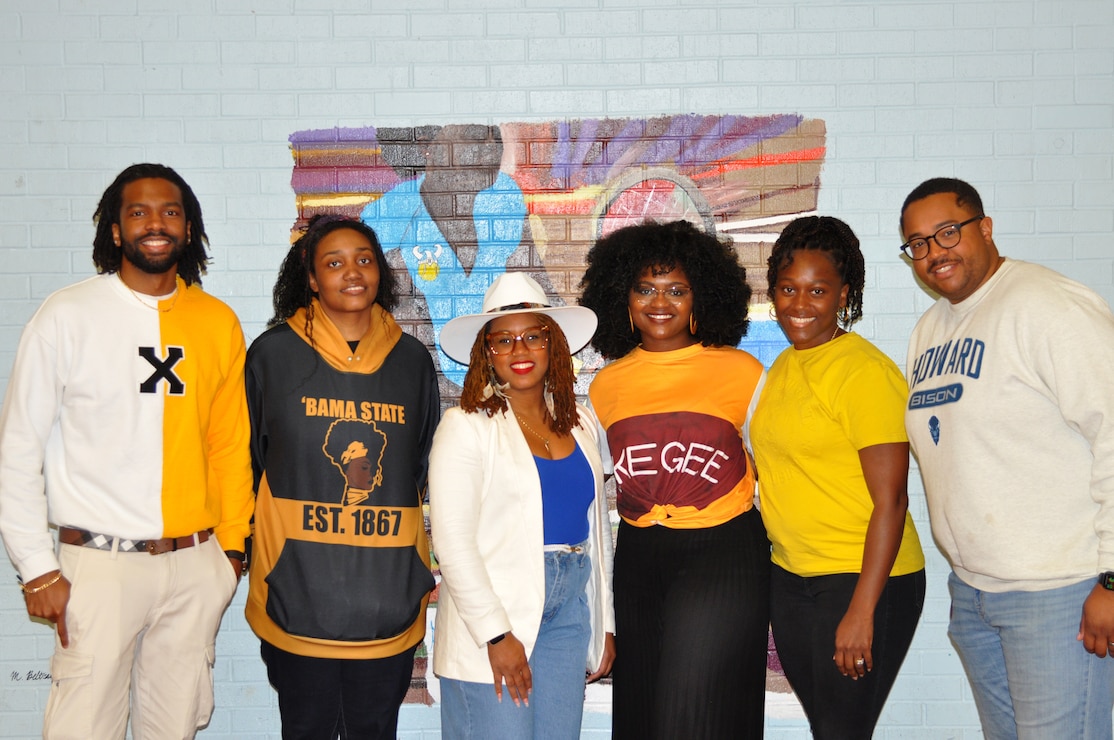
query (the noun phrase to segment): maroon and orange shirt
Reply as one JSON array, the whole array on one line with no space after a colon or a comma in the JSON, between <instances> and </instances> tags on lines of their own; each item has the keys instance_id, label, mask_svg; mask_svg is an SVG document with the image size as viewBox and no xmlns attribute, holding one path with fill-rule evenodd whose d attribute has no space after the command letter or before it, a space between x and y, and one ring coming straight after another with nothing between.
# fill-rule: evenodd
<instances>
[{"instance_id":1,"label":"maroon and orange shirt","mask_svg":"<svg viewBox=\"0 0 1114 740\"><path fill-rule=\"evenodd\" d=\"M679 529L695 529L720 525L753 507L755 477L752 462L745 448L741 431L750 418L765 376L759 360L739 349L696 345L669 352L649 352L639 348L599 371L589 390L592 406L606 431L618 490L617 503L618 513L631 525L644 527L656 524Z\"/></svg>"}]
</instances>

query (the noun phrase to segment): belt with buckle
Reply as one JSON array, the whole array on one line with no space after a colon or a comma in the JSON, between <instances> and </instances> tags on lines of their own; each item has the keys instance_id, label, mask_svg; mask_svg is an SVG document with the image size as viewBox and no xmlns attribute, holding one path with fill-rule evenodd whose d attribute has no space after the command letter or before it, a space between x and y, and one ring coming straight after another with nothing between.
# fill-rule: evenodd
<instances>
[{"instance_id":1,"label":"belt with buckle","mask_svg":"<svg viewBox=\"0 0 1114 740\"><path fill-rule=\"evenodd\" d=\"M168 538L141 540L136 540L97 533L75 527L59 527L59 543L87 547L102 550L113 550L113 541L117 542L117 551L126 552L146 552L153 555L189 548L208 540L212 534L212 529L202 530L194 534L176 538Z\"/></svg>"}]
</instances>

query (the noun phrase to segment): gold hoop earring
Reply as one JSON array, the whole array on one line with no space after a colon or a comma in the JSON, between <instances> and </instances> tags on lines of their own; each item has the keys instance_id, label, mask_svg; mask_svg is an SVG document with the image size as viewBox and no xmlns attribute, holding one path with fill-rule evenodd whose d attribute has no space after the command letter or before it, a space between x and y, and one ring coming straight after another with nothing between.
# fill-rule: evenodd
<instances>
[{"instance_id":1,"label":"gold hoop earring","mask_svg":"<svg viewBox=\"0 0 1114 740\"><path fill-rule=\"evenodd\" d=\"M689 318L689 324L690 334L695 336L697 332L697 323L694 312L691 312Z\"/></svg>"},{"instance_id":2,"label":"gold hoop earring","mask_svg":"<svg viewBox=\"0 0 1114 740\"><path fill-rule=\"evenodd\" d=\"M777 321L777 315L775 306L771 302L768 312L769 316L771 320Z\"/></svg>"}]
</instances>

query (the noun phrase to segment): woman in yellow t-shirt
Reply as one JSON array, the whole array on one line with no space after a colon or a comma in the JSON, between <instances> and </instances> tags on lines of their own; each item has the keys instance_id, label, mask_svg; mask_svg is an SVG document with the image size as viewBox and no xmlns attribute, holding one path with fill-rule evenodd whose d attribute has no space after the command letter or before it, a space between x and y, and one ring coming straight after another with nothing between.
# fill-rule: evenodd
<instances>
[{"instance_id":1,"label":"woman in yellow t-shirt","mask_svg":"<svg viewBox=\"0 0 1114 740\"><path fill-rule=\"evenodd\" d=\"M781 234L768 261L769 294L781 328L791 344L773 363L750 428L759 472L760 507L772 544L771 625L784 673L805 708L815 738L869 739L912 639L923 605L925 589L924 557L908 508L907 486L909 451L903 418L907 389L904 378L892 360L848 328L861 317L865 267L857 238L846 224L833 217L811 217L795 219Z\"/></svg>"}]
</instances>

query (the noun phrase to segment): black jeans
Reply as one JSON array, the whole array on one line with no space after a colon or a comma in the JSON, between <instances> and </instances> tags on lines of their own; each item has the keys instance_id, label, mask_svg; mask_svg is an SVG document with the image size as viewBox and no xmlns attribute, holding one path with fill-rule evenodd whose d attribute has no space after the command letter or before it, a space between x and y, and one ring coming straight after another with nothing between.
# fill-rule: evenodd
<instances>
[{"instance_id":1,"label":"black jeans","mask_svg":"<svg viewBox=\"0 0 1114 740\"><path fill-rule=\"evenodd\" d=\"M873 670L856 681L842 675L834 665L835 632L849 605L859 575L854 573L803 578L774 565L771 577L771 623L775 644L785 675L801 702L816 740L853 740L870 738L912 640L923 607L926 583L924 570L889 578L875 609L872 647Z\"/></svg>"},{"instance_id":2,"label":"black jeans","mask_svg":"<svg viewBox=\"0 0 1114 740\"><path fill-rule=\"evenodd\" d=\"M702 529L681 530L657 526L642 528L620 523L614 567L617 654L613 672L613 737L617 740L712 740L761 738L763 733L765 672L768 642L769 544L758 510L751 510L721 525Z\"/></svg>"},{"instance_id":3,"label":"black jeans","mask_svg":"<svg viewBox=\"0 0 1114 740\"><path fill-rule=\"evenodd\" d=\"M269 681L278 693L283 740L377 740L392 740L396 737L399 708L409 688L416 646L398 655L379 659L343 659L306 657L287 652L261 640L261 655L266 666Z\"/></svg>"}]
</instances>

